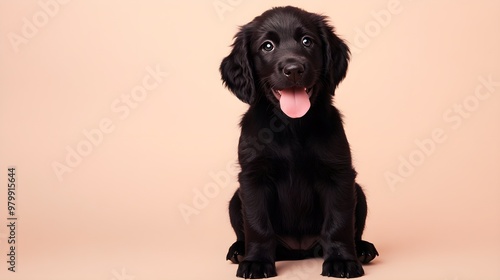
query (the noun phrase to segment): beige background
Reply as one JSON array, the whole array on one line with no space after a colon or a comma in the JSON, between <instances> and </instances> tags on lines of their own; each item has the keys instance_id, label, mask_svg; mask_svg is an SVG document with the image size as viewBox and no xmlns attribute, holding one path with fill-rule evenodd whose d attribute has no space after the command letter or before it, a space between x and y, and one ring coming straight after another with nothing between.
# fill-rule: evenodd
<instances>
[{"instance_id":1,"label":"beige background","mask_svg":"<svg viewBox=\"0 0 500 280\"><path fill-rule=\"evenodd\" d=\"M0 0L0 279L100 279L104 280L187 279L235 279L236 266L224 261L227 248L235 240L225 207L236 186L235 160L239 118L247 107L222 87L217 68L228 51L236 28L272 6L290 4L330 16L339 35L348 41L354 53L347 77L338 90L335 103L345 115L345 124L359 176L368 196L370 209L365 238L375 243L382 256L365 268L365 279L425 279L448 280L500 279L500 1L419 1L401 0L355 1L249 1L239 0L169 1L14 1ZM18 184L17 273L8 272L6 260L7 236L7 166L17 166ZM278 263L279 280L321 279L321 260ZM86 154L58 179L53 164L67 165L68 150L79 148ZM89 147L84 132L95 132L103 121L105 133ZM155 81L147 69L163 72ZM184 218L179 207L193 211ZM133 95L129 105L122 100ZM143 82L148 88L142 96ZM127 115L124 108L134 106ZM385 176L394 176L390 183Z\"/></svg>"}]
</instances>

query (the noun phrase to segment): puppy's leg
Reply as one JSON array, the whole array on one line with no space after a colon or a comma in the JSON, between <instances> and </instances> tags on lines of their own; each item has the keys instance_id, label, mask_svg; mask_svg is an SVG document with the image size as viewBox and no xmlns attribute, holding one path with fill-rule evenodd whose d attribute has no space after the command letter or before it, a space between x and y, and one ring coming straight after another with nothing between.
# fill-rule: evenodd
<instances>
[{"instance_id":1,"label":"puppy's leg","mask_svg":"<svg viewBox=\"0 0 500 280\"><path fill-rule=\"evenodd\" d=\"M355 240L357 255L359 260L364 264L368 263L372 260L379 255L375 247L372 243L362 240L362 235L364 230L367 213L367 206L366 197L360 185L356 183L356 194L357 200L355 214Z\"/></svg>"},{"instance_id":2,"label":"puppy's leg","mask_svg":"<svg viewBox=\"0 0 500 280\"><path fill-rule=\"evenodd\" d=\"M239 188L235 193L230 201L229 205L229 209L230 221L233 228L236 234L237 240L229 249L227 254L226 259L234 263L238 263L242 260L245 253L245 241L243 221L242 212L241 200L239 196Z\"/></svg>"},{"instance_id":3,"label":"puppy's leg","mask_svg":"<svg viewBox=\"0 0 500 280\"><path fill-rule=\"evenodd\" d=\"M255 278L265 278L277 275L275 266L276 252L276 239L269 215L269 208L271 198L269 196L268 190L265 186L255 187L246 186L242 185L240 189L240 196L242 204L243 219L245 242L245 255L243 261L240 262L236 275L239 277L257 279Z\"/></svg>"},{"instance_id":4,"label":"puppy's leg","mask_svg":"<svg viewBox=\"0 0 500 280\"><path fill-rule=\"evenodd\" d=\"M322 240L324 259L322 275L331 277L348 278L355 278L363 275L364 271L356 254L355 245L355 218L356 198L354 178L355 176L354 170L352 175L344 171L345 178L337 178L322 190L322 202L324 214L324 218L321 236Z\"/></svg>"}]
</instances>

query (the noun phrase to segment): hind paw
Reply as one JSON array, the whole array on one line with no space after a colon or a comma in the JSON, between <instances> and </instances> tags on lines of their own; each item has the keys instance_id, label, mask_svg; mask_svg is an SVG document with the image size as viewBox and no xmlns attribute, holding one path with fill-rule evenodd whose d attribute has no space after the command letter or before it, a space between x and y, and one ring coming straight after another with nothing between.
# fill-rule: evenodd
<instances>
[{"instance_id":1,"label":"hind paw","mask_svg":"<svg viewBox=\"0 0 500 280\"><path fill-rule=\"evenodd\" d=\"M230 260L233 263L237 264L241 262L243 258L243 256L245 252L245 246L244 241L237 241L233 244L232 244L228 251L226 258L226 260Z\"/></svg>"},{"instance_id":2,"label":"hind paw","mask_svg":"<svg viewBox=\"0 0 500 280\"><path fill-rule=\"evenodd\" d=\"M375 247L372 243L365 241L362 240L356 243L356 248L358 259L361 263L366 264L373 260L376 256L379 256L379 254Z\"/></svg>"}]
</instances>

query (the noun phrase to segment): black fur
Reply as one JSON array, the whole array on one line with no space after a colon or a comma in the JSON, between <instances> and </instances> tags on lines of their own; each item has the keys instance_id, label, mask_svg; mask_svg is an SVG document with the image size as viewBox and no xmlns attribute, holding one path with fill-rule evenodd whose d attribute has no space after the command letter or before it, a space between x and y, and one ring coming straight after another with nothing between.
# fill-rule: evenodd
<instances>
[{"instance_id":1,"label":"black fur","mask_svg":"<svg viewBox=\"0 0 500 280\"><path fill-rule=\"evenodd\" d=\"M230 219L238 240L229 249L227 259L239 264L236 276L246 278L263 278L277 275L274 261L318 257L324 258L322 275L336 277L358 277L364 274L361 264L369 262L379 254L372 244L361 239L367 212L366 198L361 188L355 181L356 173L352 165L350 150L343 127L340 113L331 103L336 88L346 75L349 58L349 50L345 43L339 38L323 16L288 6L269 10L242 27L236 35L231 53L221 63L220 70L224 84L240 99L251 106L242 118L238 154L241 170L239 177L240 187L230 202ZM272 90L289 87L301 87L310 89L310 109L302 118L289 118L280 109L279 101ZM289 65L300 68L299 72L284 74Z\"/></svg>"}]
</instances>

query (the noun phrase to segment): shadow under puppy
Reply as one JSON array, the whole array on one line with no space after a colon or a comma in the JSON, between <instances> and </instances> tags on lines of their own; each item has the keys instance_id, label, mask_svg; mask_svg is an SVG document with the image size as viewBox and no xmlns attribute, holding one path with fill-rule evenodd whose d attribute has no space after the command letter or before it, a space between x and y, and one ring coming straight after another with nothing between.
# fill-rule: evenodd
<instances>
[{"instance_id":1,"label":"shadow under puppy","mask_svg":"<svg viewBox=\"0 0 500 280\"><path fill-rule=\"evenodd\" d=\"M288 6L270 9L247 24L241 27L235 38L231 53L221 62L220 70L225 86L241 100L250 105L241 122L241 133L238 149L238 159L241 169L238 177L240 186L229 203L230 220L238 239L229 249L227 259L239 264L236 276L246 278L264 278L276 276L275 261L324 257L322 275L334 277L358 277L364 274L361 263L368 263L378 255L374 245L362 240L367 212L366 198L360 186L355 182L356 172L353 168L349 145L344 131L340 113L331 103L336 88L346 75L349 58L349 50L345 43L336 35L324 16L307 12L298 8Z\"/></svg>"}]
</instances>

